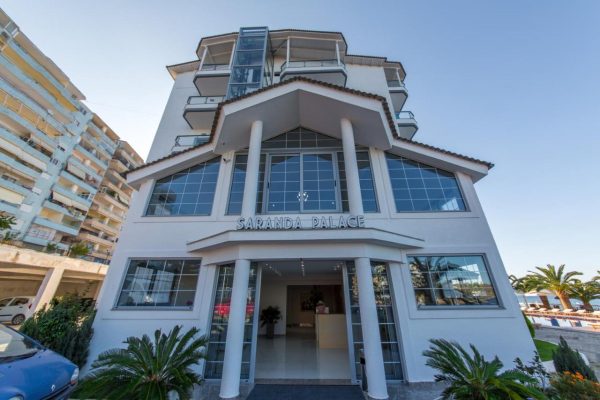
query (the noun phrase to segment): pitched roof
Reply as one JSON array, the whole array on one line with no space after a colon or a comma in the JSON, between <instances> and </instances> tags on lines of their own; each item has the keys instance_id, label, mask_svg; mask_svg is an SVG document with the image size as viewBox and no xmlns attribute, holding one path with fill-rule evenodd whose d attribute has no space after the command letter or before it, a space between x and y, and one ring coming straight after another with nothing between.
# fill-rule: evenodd
<instances>
[{"instance_id":1,"label":"pitched roof","mask_svg":"<svg viewBox=\"0 0 600 400\"><path fill-rule=\"evenodd\" d=\"M190 152L194 150L212 143L223 106L234 103L270 90L296 82L304 82L341 91L342 92L361 96L377 100L381 102L389 124L391 131L396 139L408 143L414 144L425 148L461 158L470 161L485 165L489 168L493 168L494 164L447 150L415 141L400 137L397 133L395 124L395 120L391 112L385 97L379 95L320 81L299 76L273 85L261 88L253 92L231 99L226 100L218 104L210 134L209 140L206 142L181 151L172 153L168 155L127 171L127 174L150 166L184 153Z\"/></svg>"}]
</instances>

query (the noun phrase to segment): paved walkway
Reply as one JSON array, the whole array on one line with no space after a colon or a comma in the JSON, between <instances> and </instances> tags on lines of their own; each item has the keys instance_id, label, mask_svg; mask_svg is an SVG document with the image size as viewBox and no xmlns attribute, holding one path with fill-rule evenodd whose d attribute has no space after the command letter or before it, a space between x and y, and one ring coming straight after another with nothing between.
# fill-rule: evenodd
<instances>
[{"instance_id":1,"label":"paved walkway","mask_svg":"<svg viewBox=\"0 0 600 400\"><path fill-rule=\"evenodd\" d=\"M269 385L257 384L246 399L249 400L366 400L359 386L353 386L349 385L345 386L334 385L330 386L324 385Z\"/></svg>"}]
</instances>

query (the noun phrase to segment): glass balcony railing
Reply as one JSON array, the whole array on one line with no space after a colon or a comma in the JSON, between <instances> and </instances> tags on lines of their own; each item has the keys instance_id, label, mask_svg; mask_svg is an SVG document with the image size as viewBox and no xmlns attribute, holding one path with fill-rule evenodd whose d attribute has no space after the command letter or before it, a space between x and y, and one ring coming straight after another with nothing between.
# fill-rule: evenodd
<instances>
[{"instance_id":1,"label":"glass balcony railing","mask_svg":"<svg viewBox=\"0 0 600 400\"><path fill-rule=\"evenodd\" d=\"M410 111L402 111L395 113L395 117L397 120L406 119L414 119L414 114Z\"/></svg>"},{"instance_id":2,"label":"glass balcony railing","mask_svg":"<svg viewBox=\"0 0 600 400\"><path fill-rule=\"evenodd\" d=\"M404 88L405 86L403 82L399 80L395 79L397 80L387 80L387 84L389 88Z\"/></svg>"},{"instance_id":3,"label":"glass balcony railing","mask_svg":"<svg viewBox=\"0 0 600 400\"><path fill-rule=\"evenodd\" d=\"M340 66L341 68L345 68L345 64L341 61L339 62L335 59L328 60L314 60L298 61L294 61L284 62L281 67L281 73L288 69L297 68L310 68L329 67L333 67Z\"/></svg>"},{"instance_id":4,"label":"glass balcony railing","mask_svg":"<svg viewBox=\"0 0 600 400\"><path fill-rule=\"evenodd\" d=\"M203 64L200 70L201 71L225 71L230 69L230 68L229 64Z\"/></svg>"},{"instance_id":5,"label":"glass balcony railing","mask_svg":"<svg viewBox=\"0 0 600 400\"><path fill-rule=\"evenodd\" d=\"M192 106L197 105L217 105L224 100L224 96L190 96L188 99L187 104Z\"/></svg>"}]
</instances>

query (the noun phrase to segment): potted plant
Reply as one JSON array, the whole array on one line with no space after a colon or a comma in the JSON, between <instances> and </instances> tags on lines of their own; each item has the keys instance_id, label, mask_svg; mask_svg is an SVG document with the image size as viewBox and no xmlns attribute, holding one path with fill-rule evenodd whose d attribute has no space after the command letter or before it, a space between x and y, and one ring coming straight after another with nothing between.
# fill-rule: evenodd
<instances>
[{"instance_id":1,"label":"potted plant","mask_svg":"<svg viewBox=\"0 0 600 400\"><path fill-rule=\"evenodd\" d=\"M272 307L274 306L269 306L262 310L260 317L261 323L261 327L266 325L266 334L267 338L272 339L274 336L274 329L275 325L281 318L281 313L278 306Z\"/></svg>"}]
</instances>

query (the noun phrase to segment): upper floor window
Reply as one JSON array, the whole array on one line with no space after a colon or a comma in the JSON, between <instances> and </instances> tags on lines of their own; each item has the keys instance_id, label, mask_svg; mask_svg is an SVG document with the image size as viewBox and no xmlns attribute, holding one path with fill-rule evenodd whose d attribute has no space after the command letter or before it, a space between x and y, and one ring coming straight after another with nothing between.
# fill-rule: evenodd
<instances>
[{"instance_id":1,"label":"upper floor window","mask_svg":"<svg viewBox=\"0 0 600 400\"><path fill-rule=\"evenodd\" d=\"M452 173L392 154L386 153L387 164L397 212L465 211L466 207L457 180Z\"/></svg>"},{"instance_id":2,"label":"upper floor window","mask_svg":"<svg viewBox=\"0 0 600 400\"><path fill-rule=\"evenodd\" d=\"M219 171L220 159L217 157L157 181L154 187L146 212L146 216L206 215L210 215L212 209L216 185Z\"/></svg>"},{"instance_id":3,"label":"upper floor window","mask_svg":"<svg viewBox=\"0 0 600 400\"><path fill-rule=\"evenodd\" d=\"M490 305L497 306L499 303L486 266L484 259L481 255L454 255L450 256L412 256L408 257L417 306L461 306Z\"/></svg>"},{"instance_id":4,"label":"upper floor window","mask_svg":"<svg viewBox=\"0 0 600 400\"><path fill-rule=\"evenodd\" d=\"M185 308L190 310L193 306L201 261L195 260L134 259L130 261L117 302L117 308L131 307L142 308Z\"/></svg>"},{"instance_id":5,"label":"upper floor window","mask_svg":"<svg viewBox=\"0 0 600 400\"><path fill-rule=\"evenodd\" d=\"M298 128L263 142L259 176L259 181L256 213L348 212L348 204L343 154L340 150L342 145L340 140L302 128ZM377 212L378 209L368 150L357 150L357 162L365 212ZM239 215L244 191L247 156L239 153L235 160L227 211L228 215Z\"/></svg>"}]
</instances>

